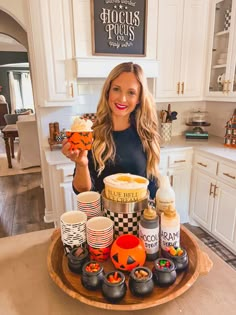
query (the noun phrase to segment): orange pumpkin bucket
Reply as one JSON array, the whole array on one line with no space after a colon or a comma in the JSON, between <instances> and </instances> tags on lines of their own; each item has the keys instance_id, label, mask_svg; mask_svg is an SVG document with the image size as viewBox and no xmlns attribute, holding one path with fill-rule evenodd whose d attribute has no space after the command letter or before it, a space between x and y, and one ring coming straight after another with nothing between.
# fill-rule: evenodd
<instances>
[{"instance_id":1,"label":"orange pumpkin bucket","mask_svg":"<svg viewBox=\"0 0 236 315\"><path fill-rule=\"evenodd\" d=\"M92 146L93 138L93 132L91 131L85 131L81 132L75 131L66 131L66 134L68 141L71 145L70 150L78 150L76 149L83 150L91 150Z\"/></svg>"},{"instance_id":2,"label":"orange pumpkin bucket","mask_svg":"<svg viewBox=\"0 0 236 315\"><path fill-rule=\"evenodd\" d=\"M116 269L122 270L125 271L130 271L136 267L145 265L144 264L146 259L146 254L144 245L143 241L136 236L131 234L123 234L125 235L120 235L113 243L111 249L110 257L112 262Z\"/></svg>"}]
</instances>

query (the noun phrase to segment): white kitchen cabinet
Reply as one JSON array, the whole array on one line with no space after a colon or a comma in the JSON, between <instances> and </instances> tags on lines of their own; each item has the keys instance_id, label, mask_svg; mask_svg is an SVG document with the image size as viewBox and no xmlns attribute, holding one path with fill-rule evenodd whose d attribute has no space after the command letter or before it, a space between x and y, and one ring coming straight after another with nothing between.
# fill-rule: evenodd
<instances>
[{"instance_id":1,"label":"white kitchen cabinet","mask_svg":"<svg viewBox=\"0 0 236 315\"><path fill-rule=\"evenodd\" d=\"M215 199L213 216L212 227L212 234L214 235L223 242L236 252L236 189L219 181L216 184L215 195Z\"/></svg>"},{"instance_id":2,"label":"white kitchen cabinet","mask_svg":"<svg viewBox=\"0 0 236 315\"><path fill-rule=\"evenodd\" d=\"M93 18L90 7L90 1L86 0L73 0L73 21L74 27L75 49L75 53L77 68L77 78L106 78L112 68L123 62L131 61L141 65L145 73L146 77L152 78L156 78L159 71L157 57L157 15L158 1L154 0L149 0L147 5L146 34L146 51L145 56L135 57L135 55L129 56L120 54L119 56L105 55L107 56L97 55L93 55L92 48L92 28L91 30L92 23L91 18ZM112 1L109 3L114 3L114 7L118 3L122 5L122 1ZM131 2L127 5L133 5L135 8L135 1Z\"/></svg>"},{"instance_id":3,"label":"white kitchen cabinet","mask_svg":"<svg viewBox=\"0 0 236 315\"><path fill-rule=\"evenodd\" d=\"M213 193L216 182L213 178L205 174L198 170L193 170L192 182L191 203L192 214L192 218L209 231L211 231L212 217L214 202Z\"/></svg>"},{"instance_id":4,"label":"white kitchen cabinet","mask_svg":"<svg viewBox=\"0 0 236 315\"><path fill-rule=\"evenodd\" d=\"M68 211L77 210L77 205L76 196L72 189L72 183L74 167L74 163L69 163L65 164L48 164L48 171L50 192L51 202L51 222L54 222L55 227L58 227L60 224L60 217L64 212Z\"/></svg>"},{"instance_id":5,"label":"white kitchen cabinet","mask_svg":"<svg viewBox=\"0 0 236 315\"><path fill-rule=\"evenodd\" d=\"M234 252L236 252L236 173L235 166L231 164L216 158L214 156L199 154L197 153L194 157L194 168L192 180L192 184L190 208L191 217L202 227L212 234L221 242L225 244L228 248Z\"/></svg>"},{"instance_id":6,"label":"white kitchen cabinet","mask_svg":"<svg viewBox=\"0 0 236 315\"><path fill-rule=\"evenodd\" d=\"M206 99L213 100L228 101L232 101L236 99L236 0L214 0L211 5L210 30L209 36L208 61L206 88Z\"/></svg>"},{"instance_id":7,"label":"white kitchen cabinet","mask_svg":"<svg viewBox=\"0 0 236 315\"><path fill-rule=\"evenodd\" d=\"M176 209L180 215L181 223L189 222L189 202L190 190L191 178L192 156L192 150L180 150L182 151L171 152L171 153L167 152L161 153L160 172L163 175L169 176L171 185L173 187L175 194L175 201Z\"/></svg>"},{"instance_id":8,"label":"white kitchen cabinet","mask_svg":"<svg viewBox=\"0 0 236 315\"><path fill-rule=\"evenodd\" d=\"M160 64L160 71L156 86L156 101L169 101L171 98L173 101L192 100L197 100L202 99L206 45L207 25L208 1L204 0L159 0L158 15L158 37L157 57Z\"/></svg>"},{"instance_id":9,"label":"white kitchen cabinet","mask_svg":"<svg viewBox=\"0 0 236 315\"><path fill-rule=\"evenodd\" d=\"M77 90L76 77L76 68L74 58L74 44L72 18L72 5L70 0L35 0L33 1L28 1L29 9L29 28L27 31L29 35L29 48L34 76L34 84L37 85L37 90L41 92L37 96L40 106L65 106L75 104Z\"/></svg>"}]
</instances>

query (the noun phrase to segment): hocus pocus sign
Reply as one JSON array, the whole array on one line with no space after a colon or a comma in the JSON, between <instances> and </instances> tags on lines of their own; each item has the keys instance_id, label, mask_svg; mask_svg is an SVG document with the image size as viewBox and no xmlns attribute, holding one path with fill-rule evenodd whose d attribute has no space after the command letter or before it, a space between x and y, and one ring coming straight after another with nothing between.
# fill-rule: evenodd
<instances>
[{"instance_id":1,"label":"hocus pocus sign","mask_svg":"<svg viewBox=\"0 0 236 315\"><path fill-rule=\"evenodd\" d=\"M91 8L93 48L93 54L98 55L105 55L110 54L115 55L117 54L145 56L146 34L146 10L147 0L91 0Z\"/></svg>"}]
</instances>

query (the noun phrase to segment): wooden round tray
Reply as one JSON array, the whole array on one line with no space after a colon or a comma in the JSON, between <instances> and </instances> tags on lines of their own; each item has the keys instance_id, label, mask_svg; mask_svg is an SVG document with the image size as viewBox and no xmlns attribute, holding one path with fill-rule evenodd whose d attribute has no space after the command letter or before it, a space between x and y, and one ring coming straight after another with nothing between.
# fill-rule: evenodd
<instances>
[{"instance_id":1,"label":"wooden round tray","mask_svg":"<svg viewBox=\"0 0 236 315\"><path fill-rule=\"evenodd\" d=\"M191 287L197 279L199 275L207 274L213 265L207 254L200 250L199 246L193 236L185 227L181 226L181 246L186 248L189 256L189 268L184 272L179 273L174 284L166 288L162 288L155 286L152 294L144 299L133 296L128 289L124 298L118 304L111 304L103 297L100 290L94 291L89 291L82 286L80 276L69 271L67 264L67 258L64 254L60 233L60 229L55 231L52 236L52 241L48 253L47 261L49 273L54 282L67 294L83 303L96 307L104 309L119 310L137 310L144 309L165 303L181 295ZM109 260L101 264L103 264L105 272L115 269L110 260ZM153 265L153 262L146 262L145 265L151 269ZM128 284L128 275L126 280Z\"/></svg>"}]
</instances>

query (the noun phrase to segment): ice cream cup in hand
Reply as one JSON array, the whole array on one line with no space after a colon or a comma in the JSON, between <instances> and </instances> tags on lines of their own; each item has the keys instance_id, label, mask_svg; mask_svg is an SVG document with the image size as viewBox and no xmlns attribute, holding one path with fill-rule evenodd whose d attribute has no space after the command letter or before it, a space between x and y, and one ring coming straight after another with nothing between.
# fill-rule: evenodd
<instances>
[{"instance_id":1,"label":"ice cream cup in hand","mask_svg":"<svg viewBox=\"0 0 236 315\"><path fill-rule=\"evenodd\" d=\"M81 118L77 117L75 117L73 122L71 126L71 130L67 130L66 133L67 138L71 145L70 149L73 151L78 149L81 150L91 150L92 146L93 138L93 133L92 128L91 130L93 124L91 120L85 120Z\"/></svg>"},{"instance_id":2,"label":"ice cream cup in hand","mask_svg":"<svg viewBox=\"0 0 236 315\"><path fill-rule=\"evenodd\" d=\"M78 150L76 149L83 150L91 150L92 146L93 138L93 131L66 131L66 134L68 141L71 145L70 150Z\"/></svg>"}]
</instances>

